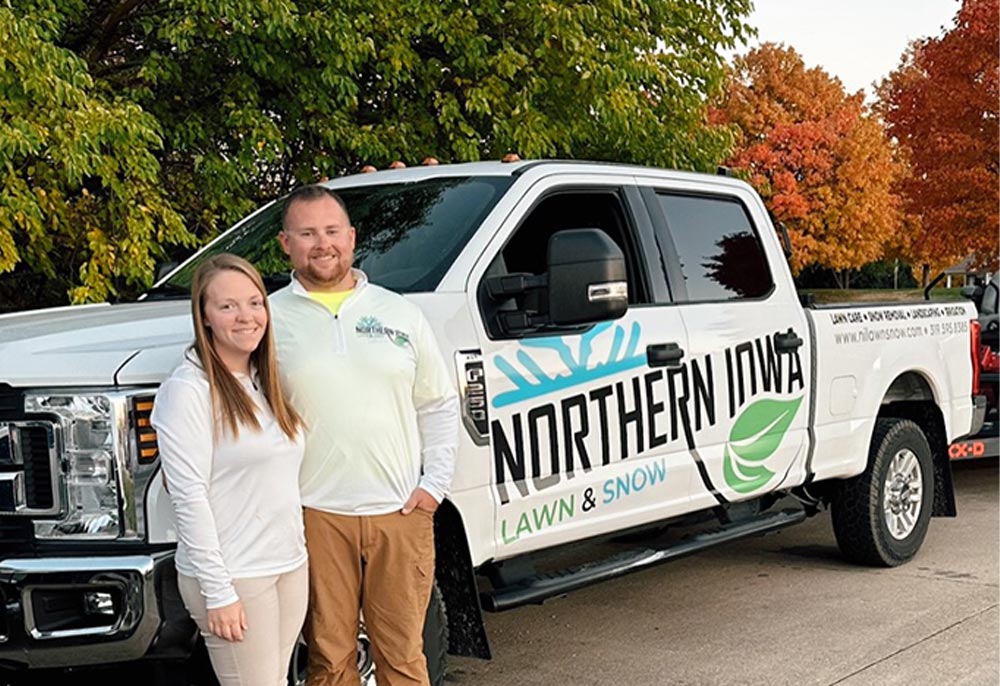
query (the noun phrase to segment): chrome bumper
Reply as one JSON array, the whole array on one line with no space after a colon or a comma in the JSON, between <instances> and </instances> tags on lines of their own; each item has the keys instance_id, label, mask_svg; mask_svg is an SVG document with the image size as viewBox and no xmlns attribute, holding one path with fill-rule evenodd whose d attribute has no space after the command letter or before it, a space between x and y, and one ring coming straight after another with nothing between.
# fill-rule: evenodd
<instances>
[{"instance_id":1,"label":"chrome bumper","mask_svg":"<svg viewBox=\"0 0 1000 686\"><path fill-rule=\"evenodd\" d=\"M161 618L154 579L161 565L173 565L173 551L150 555L21 559L0 559L0 598L4 606L0 619L0 665L18 668L46 668L76 666L139 659L148 651L160 628Z\"/></svg>"}]
</instances>

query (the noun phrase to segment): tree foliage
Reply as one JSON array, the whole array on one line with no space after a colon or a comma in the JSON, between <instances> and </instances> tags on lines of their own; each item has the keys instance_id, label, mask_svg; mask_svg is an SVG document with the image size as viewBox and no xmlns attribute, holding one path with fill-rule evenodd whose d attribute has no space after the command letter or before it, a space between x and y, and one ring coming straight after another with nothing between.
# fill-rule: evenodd
<instances>
[{"instance_id":1,"label":"tree foliage","mask_svg":"<svg viewBox=\"0 0 1000 686\"><path fill-rule=\"evenodd\" d=\"M723 83L723 52L746 39L750 0L528 0L383 0L55 0L0 0L0 172L6 175L0 202L0 270L41 271L73 288L73 300L92 300L147 284L161 248L204 240L260 203L301 183L402 159L412 163L430 155L444 162L495 159L512 150L524 157L588 158L711 170L731 144L728 131L706 125L705 102Z\"/></svg>"},{"instance_id":2,"label":"tree foliage","mask_svg":"<svg viewBox=\"0 0 1000 686\"><path fill-rule=\"evenodd\" d=\"M68 263L79 269L71 295L74 300L105 299L113 276L139 281L153 270L155 243L191 241L180 216L159 186L159 164L153 152L162 145L156 120L138 105L96 84L83 59L53 43L63 28L53 10L31 20L0 7L0 250L0 272L10 271L21 261L48 279L59 279Z\"/></svg>"},{"instance_id":3,"label":"tree foliage","mask_svg":"<svg viewBox=\"0 0 1000 686\"><path fill-rule=\"evenodd\" d=\"M797 271L810 264L840 270L854 269L881 257L890 243L899 223L898 201L890 188L899 171L879 122L866 112L861 92L848 96L839 81L818 68L808 69L794 49L774 44L764 44L735 59L713 121L735 124L739 130L736 147L727 164L744 172L763 197L774 218L786 224L794 249L792 268Z\"/></svg>"},{"instance_id":4,"label":"tree foliage","mask_svg":"<svg viewBox=\"0 0 1000 686\"><path fill-rule=\"evenodd\" d=\"M998 171L1000 104L1000 64L1000 13L998 0L965 0L957 15L955 26L939 37L912 42L899 67L878 87L879 108L910 169L901 181L900 190L913 232L906 253L914 262L941 270L972 254L980 266L997 267L1000 194Z\"/></svg>"}]
</instances>

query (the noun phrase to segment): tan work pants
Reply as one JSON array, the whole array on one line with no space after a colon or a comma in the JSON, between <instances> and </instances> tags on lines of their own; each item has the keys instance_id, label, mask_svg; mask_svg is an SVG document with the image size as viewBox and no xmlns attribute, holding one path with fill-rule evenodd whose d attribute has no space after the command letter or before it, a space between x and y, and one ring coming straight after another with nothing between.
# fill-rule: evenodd
<instances>
[{"instance_id":1,"label":"tan work pants","mask_svg":"<svg viewBox=\"0 0 1000 686\"><path fill-rule=\"evenodd\" d=\"M310 599L305 635L309 644L309 671L307 686L358 686L359 676L356 658L359 609L363 615L373 654L379 686L430 686L423 648L423 628L433 582L434 566L433 514L419 509L405 516L398 512L371 516L345 516L304 508L305 535L310 556Z\"/></svg>"},{"instance_id":2,"label":"tan work pants","mask_svg":"<svg viewBox=\"0 0 1000 686\"><path fill-rule=\"evenodd\" d=\"M196 578L178 573L178 586L183 602L199 628L206 645L212 665L221 686L286 686L290 657L303 625L308 598L308 565L304 564L292 571L281 575L255 578L235 579L233 585L243 605L248 627L242 641L231 642L210 633L207 627L207 609Z\"/></svg>"}]
</instances>

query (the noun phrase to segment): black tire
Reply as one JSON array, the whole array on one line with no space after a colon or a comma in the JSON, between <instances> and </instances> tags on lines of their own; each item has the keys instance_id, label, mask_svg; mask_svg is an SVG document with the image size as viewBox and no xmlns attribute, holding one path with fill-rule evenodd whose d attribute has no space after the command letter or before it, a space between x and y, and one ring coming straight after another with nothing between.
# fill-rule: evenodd
<instances>
[{"instance_id":1,"label":"black tire","mask_svg":"<svg viewBox=\"0 0 1000 686\"><path fill-rule=\"evenodd\" d=\"M912 421L893 418L877 419L871 443L867 468L862 474L842 482L834 492L831 510L834 532L841 552L849 561L872 566L897 566L911 559L919 549L927 533L933 503L934 477L932 454L927 440L921 429ZM894 476L900 477L894 466L897 457L911 466L907 473L917 476L910 480L896 478L893 482L903 490L895 490L896 496L886 496L886 481ZM911 525L892 508L903 502L920 503ZM886 520L888 516L903 525L894 534ZM919 495L910 491L910 485L919 482ZM916 470L912 468L911 455L915 458ZM890 513L885 512L887 501L890 505Z\"/></svg>"},{"instance_id":2,"label":"black tire","mask_svg":"<svg viewBox=\"0 0 1000 686\"><path fill-rule=\"evenodd\" d=\"M433 586L423 634L424 646L424 651L427 661L431 686L442 686L446 674L449 639L449 633L446 608L440 591L435 581Z\"/></svg>"},{"instance_id":3,"label":"black tire","mask_svg":"<svg viewBox=\"0 0 1000 686\"><path fill-rule=\"evenodd\" d=\"M446 611L442 596L435 581L432 590L423 632L424 650L427 661L431 686L442 686L446 672L449 637ZM288 675L288 686L300 686L305 683L308 660L308 649L301 639L293 653ZM368 646L368 640L363 631L359 638L359 646ZM359 664L365 660L359 658ZM365 683L364 674L361 683Z\"/></svg>"}]
</instances>

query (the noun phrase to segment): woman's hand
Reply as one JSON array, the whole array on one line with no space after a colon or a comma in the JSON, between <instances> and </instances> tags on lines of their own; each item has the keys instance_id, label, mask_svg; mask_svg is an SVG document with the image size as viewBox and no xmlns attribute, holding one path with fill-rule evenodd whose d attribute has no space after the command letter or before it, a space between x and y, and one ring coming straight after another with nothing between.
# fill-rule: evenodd
<instances>
[{"instance_id":1,"label":"woman's hand","mask_svg":"<svg viewBox=\"0 0 1000 686\"><path fill-rule=\"evenodd\" d=\"M208 629L212 634L229 641L242 641L244 637L244 632L248 627L245 613L241 601L238 600L232 604L218 608L207 610L207 617Z\"/></svg>"}]
</instances>

